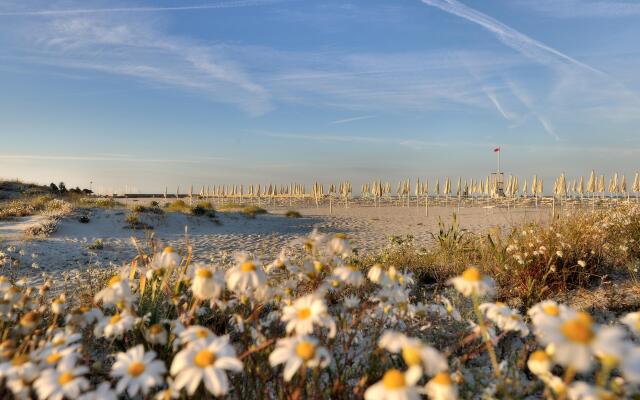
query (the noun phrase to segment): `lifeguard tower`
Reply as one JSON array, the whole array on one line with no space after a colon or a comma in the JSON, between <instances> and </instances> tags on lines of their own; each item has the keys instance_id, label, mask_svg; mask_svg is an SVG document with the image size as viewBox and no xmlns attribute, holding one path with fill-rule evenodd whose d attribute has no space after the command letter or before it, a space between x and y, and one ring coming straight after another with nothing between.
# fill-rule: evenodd
<instances>
[{"instance_id":1,"label":"lifeguard tower","mask_svg":"<svg viewBox=\"0 0 640 400\"><path fill-rule=\"evenodd\" d=\"M504 173L500 169L500 159L501 147L494 148L494 152L497 153L497 171L491 173L491 181L492 185L495 189L494 196L499 197L505 197L504 188Z\"/></svg>"}]
</instances>

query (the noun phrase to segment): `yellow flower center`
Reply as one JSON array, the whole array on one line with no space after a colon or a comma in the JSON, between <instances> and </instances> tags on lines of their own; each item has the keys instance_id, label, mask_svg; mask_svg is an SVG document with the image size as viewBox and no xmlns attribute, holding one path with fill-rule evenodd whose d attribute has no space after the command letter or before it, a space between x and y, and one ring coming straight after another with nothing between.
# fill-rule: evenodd
<instances>
[{"instance_id":1,"label":"yellow flower center","mask_svg":"<svg viewBox=\"0 0 640 400\"><path fill-rule=\"evenodd\" d=\"M206 338L210 335L209 334L208 330L204 329L200 329L195 332L197 333L195 333L198 338Z\"/></svg>"},{"instance_id":2,"label":"yellow flower center","mask_svg":"<svg viewBox=\"0 0 640 400\"><path fill-rule=\"evenodd\" d=\"M554 304L548 304L544 306L543 307L543 312L548 315L551 316L555 317L559 316L560 311L558 306Z\"/></svg>"},{"instance_id":3,"label":"yellow flower center","mask_svg":"<svg viewBox=\"0 0 640 400\"><path fill-rule=\"evenodd\" d=\"M155 324L150 327L149 332L154 335L156 335L160 334L164 332L164 328L159 324Z\"/></svg>"},{"instance_id":4,"label":"yellow flower center","mask_svg":"<svg viewBox=\"0 0 640 400\"><path fill-rule=\"evenodd\" d=\"M23 316L20 321L21 325L26 326L28 326L36 323L37 315L34 311L30 311Z\"/></svg>"},{"instance_id":5,"label":"yellow flower center","mask_svg":"<svg viewBox=\"0 0 640 400\"><path fill-rule=\"evenodd\" d=\"M422 362L421 357L419 351L414 347L404 347L402 350L402 356L407 365L411 366L418 365Z\"/></svg>"},{"instance_id":6,"label":"yellow flower center","mask_svg":"<svg viewBox=\"0 0 640 400\"><path fill-rule=\"evenodd\" d=\"M216 360L215 354L214 353L210 351L205 349L206 350L202 350L197 353L194 359L194 363L200 368L205 368L213 364Z\"/></svg>"},{"instance_id":7,"label":"yellow flower center","mask_svg":"<svg viewBox=\"0 0 640 400\"><path fill-rule=\"evenodd\" d=\"M111 288L112 287L116 285L121 282L122 279L121 278L119 275L115 275L109 280L108 284Z\"/></svg>"},{"instance_id":8,"label":"yellow flower center","mask_svg":"<svg viewBox=\"0 0 640 400\"><path fill-rule=\"evenodd\" d=\"M314 357L315 353L315 347L313 343L302 341L297 345L295 349L296 353L302 360L307 361L311 360Z\"/></svg>"},{"instance_id":9,"label":"yellow flower center","mask_svg":"<svg viewBox=\"0 0 640 400\"><path fill-rule=\"evenodd\" d=\"M46 362L49 364L54 364L56 363L62 358L60 353L56 352L54 353L53 353L46 358Z\"/></svg>"},{"instance_id":10,"label":"yellow flower center","mask_svg":"<svg viewBox=\"0 0 640 400\"><path fill-rule=\"evenodd\" d=\"M139 362L134 362L128 367L128 372L131 376L136 377L140 376L145 370L145 367L143 363Z\"/></svg>"},{"instance_id":11,"label":"yellow flower center","mask_svg":"<svg viewBox=\"0 0 640 400\"><path fill-rule=\"evenodd\" d=\"M53 340L52 344L55 346L60 346L64 344L65 342L66 341L62 338L60 337L54 340Z\"/></svg>"},{"instance_id":12,"label":"yellow flower center","mask_svg":"<svg viewBox=\"0 0 640 400\"><path fill-rule=\"evenodd\" d=\"M462 277L464 280L469 281L476 282L481 280L481 275L478 269L474 267L470 267L463 272Z\"/></svg>"},{"instance_id":13,"label":"yellow flower center","mask_svg":"<svg viewBox=\"0 0 640 400\"><path fill-rule=\"evenodd\" d=\"M163 253L167 254L174 253L175 253L175 250L170 246L168 246L164 248Z\"/></svg>"},{"instance_id":14,"label":"yellow flower center","mask_svg":"<svg viewBox=\"0 0 640 400\"><path fill-rule=\"evenodd\" d=\"M297 314L299 319L304 320L310 317L311 315L311 310L309 307L305 307L305 308L300 309Z\"/></svg>"},{"instance_id":15,"label":"yellow flower center","mask_svg":"<svg viewBox=\"0 0 640 400\"><path fill-rule=\"evenodd\" d=\"M391 390L395 389L399 389L405 387L406 385L404 374L400 371L396 369L391 369L384 374L382 381L385 388Z\"/></svg>"},{"instance_id":16,"label":"yellow flower center","mask_svg":"<svg viewBox=\"0 0 640 400\"><path fill-rule=\"evenodd\" d=\"M545 362L549 360L549 357L544 350L537 350L530 355L529 359L533 361L541 362Z\"/></svg>"},{"instance_id":17,"label":"yellow flower center","mask_svg":"<svg viewBox=\"0 0 640 400\"><path fill-rule=\"evenodd\" d=\"M118 323L121 319L121 318L120 314L116 314L110 318L109 323L109 324L113 325Z\"/></svg>"},{"instance_id":18,"label":"yellow flower center","mask_svg":"<svg viewBox=\"0 0 640 400\"><path fill-rule=\"evenodd\" d=\"M200 278L208 279L212 278L213 274L212 273L209 269L205 268L201 268L196 271L196 276Z\"/></svg>"},{"instance_id":19,"label":"yellow flower center","mask_svg":"<svg viewBox=\"0 0 640 400\"><path fill-rule=\"evenodd\" d=\"M432 382L433 382L439 385L449 386L453 383L449 374L444 372L441 372L437 374L432 378Z\"/></svg>"},{"instance_id":20,"label":"yellow flower center","mask_svg":"<svg viewBox=\"0 0 640 400\"><path fill-rule=\"evenodd\" d=\"M13 366L19 366L24 364L30 360L30 358L26 355L18 355L13 358L11 363L12 363Z\"/></svg>"},{"instance_id":21,"label":"yellow flower center","mask_svg":"<svg viewBox=\"0 0 640 400\"><path fill-rule=\"evenodd\" d=\"M59 376L58 381L60 385L64 385L70 382L74 379L74 375L72 373L68 372L64 372Z\"/></svg>"},{"instance_id":22,"label":"yellow flower center","mask_svg":"<svg viewBox=\"0 0 640 400\"><path fill-rule=\"evenodd\" d=\"M241 264L240 269L241 271L246 273L248 272L252 272L256 271L256 267L254 263L250 261L246 261Z\"/></svg>"},{"instance_id":23,"label":"yellow flower center","mask_svg":"<svg viewBox=\"0 0 640 400\"><path fill-rule=\"evenodd\" d=\"M573 342L585 344L591 342L594 336L594 332L593 332L590 319L590 317L588 321L579 316L573 320L569 320L563 323L560 328L563 335L569 340Z\"/></svg>"}]
</instances>

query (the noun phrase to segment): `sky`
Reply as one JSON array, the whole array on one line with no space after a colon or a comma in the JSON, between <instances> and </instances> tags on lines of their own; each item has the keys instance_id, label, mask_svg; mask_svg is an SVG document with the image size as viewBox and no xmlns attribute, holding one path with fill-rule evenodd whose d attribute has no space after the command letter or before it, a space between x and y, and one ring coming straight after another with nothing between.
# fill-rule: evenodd
<instances>
[{"instance_id":1,"label":"sky","mask_svg":"<svg viewBox=\"0 0 640 400\"><path fill-rule=\"evenodd\" d=\"M628 0L367 0L356 1L266 0L158 0L152 1L0 0L0 177L43 183L65 181L68 186L91 187L103 192L161 192L166 188L236 183L338 182L351 179L355 187L364 181L453 176L480 178L496 168L494 148L500 146L503 172L523 176L535 174L550 179L565 171L570 177L591 172L631 174L640 167L640 2Z\"/></svg>"}]
</instances>

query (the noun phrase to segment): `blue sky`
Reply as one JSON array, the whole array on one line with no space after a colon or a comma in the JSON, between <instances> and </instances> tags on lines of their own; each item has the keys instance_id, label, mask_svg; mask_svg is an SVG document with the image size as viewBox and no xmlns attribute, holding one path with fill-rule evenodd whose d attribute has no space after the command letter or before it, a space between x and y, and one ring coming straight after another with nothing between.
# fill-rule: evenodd
<instances>
[{"instance_id":1,"label":"blue sky","mask_svg":"<svg viewBox=\"0 0 640 400\"><path fill-rule=\"evenodd\" d=\"M350 178L356 183L379 178L393 181L406 177L462 176L479 178L495 167L494 146L503 147L503 166L507 173L545 176L586 174L593 168L602 173L617 171L629 174L639 167L640 133L640 2L617 0L421 0L304 1L300 0L138 1L57 1L3 0L0 7L0 176L41 182L60 181L107 190L157 191L192 184L336 181Z\"/></svg>"}]
</instances>

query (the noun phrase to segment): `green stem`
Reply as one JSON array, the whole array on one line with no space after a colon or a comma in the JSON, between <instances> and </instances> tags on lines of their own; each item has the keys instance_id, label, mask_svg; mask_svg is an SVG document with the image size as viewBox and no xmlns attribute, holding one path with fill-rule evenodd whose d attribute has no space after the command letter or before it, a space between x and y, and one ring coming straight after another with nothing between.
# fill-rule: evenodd
<instances>
[{"instance_id":1,"label":"green stem","mask_svg":"<svg viewBox=\"0 0 640 400\"><path fill-rule=\"evenodd\" d=\"M486 348L490 358L494 371L496 378L500 378L500 371L498 362L494 347L492 342L485 322L484 317L479 307L479 302L477 294L473 294L472 297L474 310L478 319L479 326L484 340Z\"/></svg>"}]
</instances>

